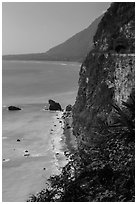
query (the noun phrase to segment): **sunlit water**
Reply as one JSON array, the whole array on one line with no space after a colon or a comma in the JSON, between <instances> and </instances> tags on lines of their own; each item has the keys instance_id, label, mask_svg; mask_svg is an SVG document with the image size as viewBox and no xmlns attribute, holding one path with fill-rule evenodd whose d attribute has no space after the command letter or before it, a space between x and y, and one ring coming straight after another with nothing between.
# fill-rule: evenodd
<instances>
[{"instance_id":1,"label":"sunlit water","mask_svg":"<svg viewBox=\"0 0 137 204\"><path fill-rule=\"evenodd\" d=\"M2 125L3 129L2 152L3 164L2 179L3 201L24 201L28 198L29 194L34 193L45 187L46 178L57 172L53 143L54 138L58 135L54 133L59 133L58 125L54 129L55 119L59 113L44 111L44 107L50 98L59 102L63 108L69 103L73 104L74 103L78 86L78 76L80 65L76 63L50 62L17 62L3 61L3 108ZM22 110L11 112L7 110L7 105L16 105L22 108ZM27 153L31 154L28 157L23 155ZM53 128L53 135L51 135L51 128Z\"/></svg>"}]
</instances>

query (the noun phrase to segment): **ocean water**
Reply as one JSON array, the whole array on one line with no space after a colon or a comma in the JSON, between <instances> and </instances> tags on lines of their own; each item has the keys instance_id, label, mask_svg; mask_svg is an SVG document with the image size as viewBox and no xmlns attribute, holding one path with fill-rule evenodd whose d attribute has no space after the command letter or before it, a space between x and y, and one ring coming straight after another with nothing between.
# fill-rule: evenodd
<instances>
[{"instance_id":1,"label":"ocean water","mask_svg":"<svg viewBox=\"0 0 137 204\"><path fill-rule=\"evenodd\" d=\"M4 105L15 104L42 103L46 103L49 98L56 99L60 101L61 105L65 105L72 102L73 103L75 99L75 95L77 90L78 84L78 75L80 66L78 63L74 63L52 62L44 62L40 61L36 62L30 61L29 62L23 61L3 61L2 66L2 71L3 81L2 79L3 103Z\"/></svg>"},{"instance_id":2,"label":"ocean water","mask_svg":"<svg viewBox=\"0 0 137 204\"><path fill-rule=\"evenodd\" d=\"M17 202L25 201L31 193L35 193L45 187L46 178L53 174L57 173L57 160L55 157L55 149L59 151L60 146L56 147L58 137L63 133L60 131L61 125L57 120L60 113L56 112L44 111L44 107L47 103L49 98L58 101L64 109L67 104L73 104L75 100L78 87L78 79L80 64L76 63L52 62L37 62L15 61L3 61L2 66L2 101L3 105L2 114L2 160L3 158L2 167L2 201L11 202ZM11 112L6 109L10 105L16 105L22 108L22 110ZM23 156L29 153L29 156ZM19 138L20 142L16 142ZM54 131L51 133L51 128Z\"/></svg>"}]
</instances>

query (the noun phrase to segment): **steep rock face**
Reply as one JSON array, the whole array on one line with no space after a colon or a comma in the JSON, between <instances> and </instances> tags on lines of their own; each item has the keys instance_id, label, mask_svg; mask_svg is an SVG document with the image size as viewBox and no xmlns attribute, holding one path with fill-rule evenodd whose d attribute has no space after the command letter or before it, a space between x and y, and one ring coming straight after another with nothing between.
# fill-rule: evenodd
<instances>
[{"instance_id":1,"label":"steep rock face","mask_svg":"<svg viewBox=\"0 0 137 204\"><path fill-rule=\"evenodd\" d=\"M94 38L95 48L90 52L81 66L79 82L79 88L75 104L73 108L73 129L79 145L81 148L83 143L90 144L91 146L93 139L97 138L96 137L96 131L103 125L113 125L116 123L115 118L115 112L113 107L113 103L117 105L121 108L123 108L122 101L127 102L129 99L130 95L134 93L135 84L135 80L134 78L135 74L134 43L135 39L134 26L135 21L134 20L134 3L113 3L112 5L105 14L102 20L99 25L97 32Z\"/></svg>"}]
</instances>

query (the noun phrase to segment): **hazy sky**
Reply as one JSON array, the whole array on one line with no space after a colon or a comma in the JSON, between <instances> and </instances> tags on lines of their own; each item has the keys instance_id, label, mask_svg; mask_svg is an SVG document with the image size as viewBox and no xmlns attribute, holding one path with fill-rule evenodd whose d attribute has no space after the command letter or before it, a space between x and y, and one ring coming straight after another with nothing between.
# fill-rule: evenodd
<instances>
[{"instance_id":1,"label":"hazy sky","mask_svg":"<svg viewBox=\"0 0 137 204\"><path fill-rule=\"evenodd\" d=\"M3 2L2 5L2 50L3 54L8 54L31 53L44 52L54 46L59 44L63 42L78 32L89 26L94 19L99 16L109 7L110 3L108 2L67 2L56 3L52 2L30 2L32 3L24 2Z\"/></svg>"}]
</instances>

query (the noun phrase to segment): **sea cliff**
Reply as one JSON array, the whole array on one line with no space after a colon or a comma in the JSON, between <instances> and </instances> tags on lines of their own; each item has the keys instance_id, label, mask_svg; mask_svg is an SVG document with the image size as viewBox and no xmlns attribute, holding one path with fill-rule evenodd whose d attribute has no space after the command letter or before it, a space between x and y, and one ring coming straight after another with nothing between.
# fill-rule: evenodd
<instances>
[{"instance_id":1,"label":"sea cliff","mask_svg":"<svg viewBox=\"0 0 137 204\"><path fill-rule=\"evenodd\" d=\"M122 109L123 107L123 102L127 102L134 91L135 85L135 58L134 54L122 54L112 53L114 54L106 53L90 53L82 64L80 72L79 84L79 88L78 93L75 104L73 110L73 124L74 134L77 138L78 143L85 141L88 143L92 144L92 140L95 134L95 129L97 129L104 124L105 125L113 125L117 123L116 118L115 108L113 107L114 103Z\"/></svg>"},{"instance_id":2,"label":"sea cliff","mask_svg":"<svg viewBox=\"0 0 137 204\"><path fill-rule=\"evenodd\" d=\"M135 57L134 53L135 47L135 3L119 3L112 3L110 7L104 15L99 25L96 33L94 37L94 47L89 53L86 58L82 63L79 75L79 87L75 103L72 109L72 121L73 133L76 138L77 144L77 149L76 153L69 155L69 160L68 165L64 166L60 175L49 178L50 188L43 191L37 195L32 197L30 201L37 201L84 202L133 202L135 199L135 157L134 144L135 128L134 124L135 120Z\"/></svg>"}]
</instances>

